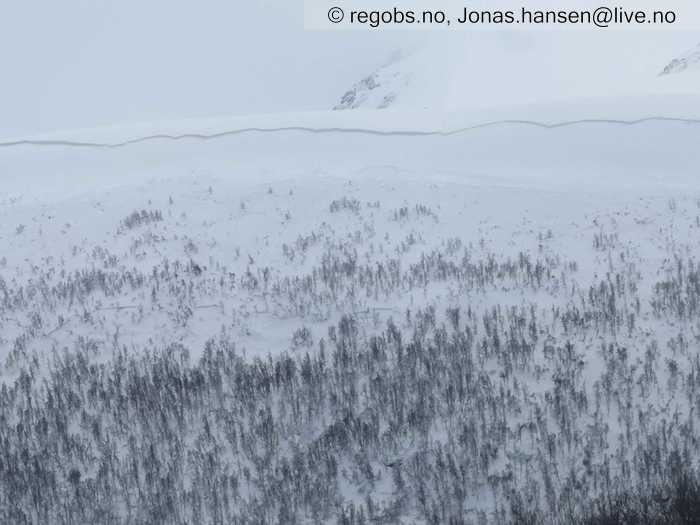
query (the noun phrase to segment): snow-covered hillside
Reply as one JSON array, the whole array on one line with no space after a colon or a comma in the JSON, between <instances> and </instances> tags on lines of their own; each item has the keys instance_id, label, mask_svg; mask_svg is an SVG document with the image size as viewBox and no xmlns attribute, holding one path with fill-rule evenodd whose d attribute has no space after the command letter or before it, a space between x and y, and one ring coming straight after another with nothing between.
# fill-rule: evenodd
<instances>
[{"instance_id":1,"label":"snow-covered hillside","mask_svg":"<svg viewBox=\"0 0 700 525\"><path fill-rule=\"evenodd\" d=\"M592 523L599 514L625 512L631 523L681 510L676 495L698 466L698 363L700 232L700 121L698 97L655 95L461 112L413 111L341 111L148 124L20 137L0 143L0 409L0 522L9 523Z\"/></svg>"},{"instance_id":2,"label":"snow-covered hillside","mask_svg":"<svg viewBox=\"0 0 700 525\"><path fill-rule=\"evenodd\" d=\"M600 33L575 31L570 33L557 33L555 46L549 34L510 32L438 35L420 45L394 52L386 62L373 70L364 70L357 73L357 81L340 95L334 109L378 109L391 108L405 110L471 110L529 104L548 104L555 100L568 100L575 106L581 98L618 96L623 97L657 94L698 94L700 90L696 74L671 79L665 74L693 70L698 57L697 48L679 56L677 52L696 40L696 34L668 32L650 38L642 32L616 32ZM669 57L675 57L669 64Z\"/></svg>"},{"instance_id":3,"label":"snow-covered hillside","mask_svg":"<svg viewBox=\"0 0 700 525\"><path fill-rule=\"evenodd\" d=\"M699 59L696 33L632 31L391 32L304 31L302 3L279 0L173 2L169 0L102 2L7 2L0 20L3 77L0 83L0 524L235 524L624 525L697 523L700 510L700 86Z\"/></svg>"}]
</instances>

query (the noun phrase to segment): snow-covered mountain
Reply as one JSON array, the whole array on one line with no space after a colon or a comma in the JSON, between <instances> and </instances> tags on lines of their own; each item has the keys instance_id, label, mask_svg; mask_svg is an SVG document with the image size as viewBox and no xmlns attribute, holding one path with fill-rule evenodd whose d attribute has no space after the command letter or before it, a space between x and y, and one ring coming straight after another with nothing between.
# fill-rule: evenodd
<instances>
[{"instance_id":1,"label":"snow-covered mountain","mask_svg":"<svg viewBox=\"0 0 700 525\"><path fill-rule=\"evenodd\" d=\"M664 68L660 75L666 75L680 73L690 69L691 70L696 70L700 69L700 44L694 48L671 60Z\"/></svg>"},{"instance_id":2,"label":"snow-covered mountain","mask_svg":"<svg viewBox=\"0 0 700 525\"><path fill-rule=\"evenodd\" d=\"M395 50L386 61L368 75L363 77L346 91L333 109L337 110L350 109L377 109L398 108L404 110L438 110L443 108L449 88L450 78L446 43L443 38L431 41L425 42L420 45Z\"/></svg>"},{"instance_id":3,"label":"snow-covered mountain","mask_svg":"<svg viewBox=\"0 0 700 525\"><path fill-rule=\"evenodd\" d=\"M673 79L666 74L696 68L700 57L699 47L673 60L664 70L664 75L659 76L659 70L691 37L684 33L663 35L650 39L640 32L619 32L601 33L573 32L557 35L557 46L551 45L551 38L544 34L486 33L474 34L438 35L409 52L397 51L384 63L373 70L360 72L357 81L339 97L333 109L425 109L436 110L497 108L522 104L547 103L556 100L579 100L583 98L617 96L621 97L654 94L699 93L700 85L691 78Z\"/></svg>"},{"instance_id":4,"label":"snow-covered mountain","mask_svg":"<svg viewBox=\"0 0 700 525\"><path fill-rule=\"evenodd\" d=\"M384 109L390 107L395 101L400 92L410 81L410 75L399 72L386 71L382 68L366 77L356 84L343 95L338 105L332 109L336 110L366 108Z\"/></svg>"},{"instance_id":5,"label":"snow-covered mountain","mask_svg":"<svg viewBox=\"0 0 700 525\"><path fill-rule=\"evenodd\" d=\"M333 109L337 110L354 109L385 109L391 107L413 107L421 110L421 104L434 106L437 101L426 98L435 96L435 91L444 80L444 75L436 74L435 68L430 67L431 62L430 47L417 51L410 52L402 51L395 51L387 62L352 86L348 91L344 93L339 102Z\"/></svg>"},{"instance_id":6,"label":"snow-covered mountain","mask_svg":"<svg viewBox=\"0 0 700 525\"><path fill-rule=\"evenodd\" d=\"M333 109L337 110L365 108L385 109L393 104L399 94L410 82L411 74L403 71L402 57L400 52L396 52L388 62L378 69L352 86L342 97L340 101Z\"/></svg>"}]
</instances>

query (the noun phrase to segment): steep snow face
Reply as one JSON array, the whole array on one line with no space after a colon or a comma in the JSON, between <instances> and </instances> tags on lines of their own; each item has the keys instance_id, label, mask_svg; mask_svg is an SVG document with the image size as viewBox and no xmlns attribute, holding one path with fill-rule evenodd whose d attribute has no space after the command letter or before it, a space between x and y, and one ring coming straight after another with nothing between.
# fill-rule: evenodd
<instances>
[{"instance_id":1,"label":"steep snow face","mask_svg":"<svg viewBox=\"0 0 700 525\"><path fill-rule=\"evenodd\" d=\"M664 68L660 75L666 75L680 73L689 69L694 70L700 70L700 43L698 46L671 60Z\"/></svg>"}]
</instances>

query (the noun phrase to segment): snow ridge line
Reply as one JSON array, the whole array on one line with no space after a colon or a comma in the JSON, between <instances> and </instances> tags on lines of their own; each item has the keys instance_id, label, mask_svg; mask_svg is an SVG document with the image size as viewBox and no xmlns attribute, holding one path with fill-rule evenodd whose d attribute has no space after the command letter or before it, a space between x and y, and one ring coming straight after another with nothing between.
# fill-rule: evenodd
<instances>
[{"instance_id":1,"label":"snow ridge line","mask_svg":"<svg viewBox=\"0 0 700 525\"><path fill-rule=\"evenodd\" d=\"M169 134L155 134L127 140L122 142L108 143L81 141L28 139L5 142L0 142L0 148L8 148L22 146L57 146L108 149L115 149L153 140L171 140L175 141L191 139L198 140L212 140L241 134L256 133L299 132L314 134L339 133L360 134L380 136L400 136L413 137L432 136L447 137L481 129L492 127L511 125L531 126L544 129L554 129L589 124L598 124L632 126L650 122L670 122L690 124L700 124L700 119L656 116L632 120L610 119L584 119L549 123L527 120L504 120L492 121L447 131L376 130L364 128L344 128L336 127L320 128L297 126L270 128L251 127L224 131L210 134L200 133L187 133L175 135Z\"/></svg>"}]
</instances>

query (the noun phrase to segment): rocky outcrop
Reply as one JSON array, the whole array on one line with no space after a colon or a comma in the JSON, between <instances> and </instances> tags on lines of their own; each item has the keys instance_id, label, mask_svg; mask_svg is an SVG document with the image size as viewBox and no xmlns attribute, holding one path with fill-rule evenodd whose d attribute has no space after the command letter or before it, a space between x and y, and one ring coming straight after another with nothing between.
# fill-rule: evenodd
<instances>
[{"instance_id":1,"label":"rocky outcrop","mask_svg":"<svg viewBox=\"0 0 700 525\"><path fill-rule=\"evenodd\" d=\"M672 60L665 66L660 75L664 75L680 73L690 69L700 69L700 44L697 47Z\"/></svg>"}]
</instances>

